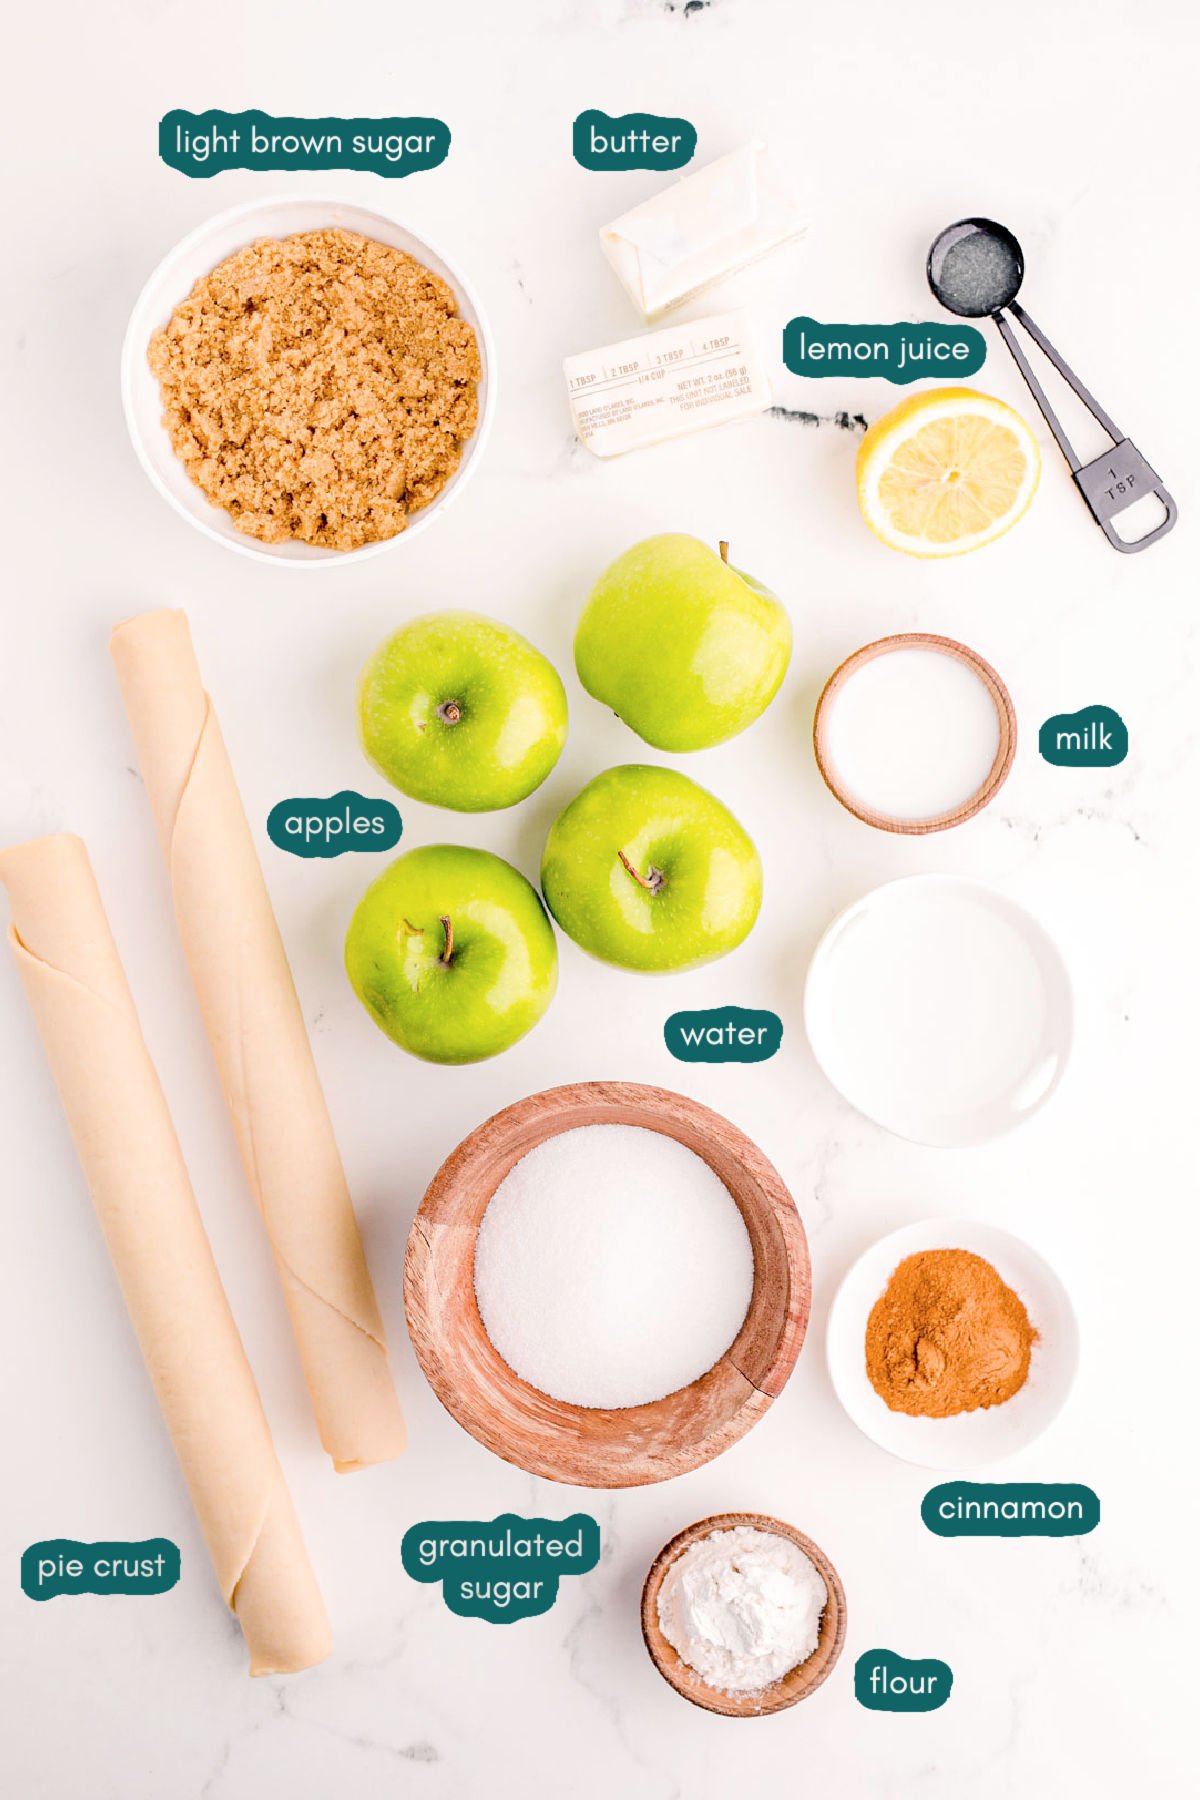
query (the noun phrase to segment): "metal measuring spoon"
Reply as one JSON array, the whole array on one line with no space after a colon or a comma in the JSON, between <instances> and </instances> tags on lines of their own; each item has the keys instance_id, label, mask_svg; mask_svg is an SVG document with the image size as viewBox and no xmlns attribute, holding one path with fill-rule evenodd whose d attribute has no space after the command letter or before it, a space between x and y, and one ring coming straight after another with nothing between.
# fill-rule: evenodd
<instances>
[{"instance_id":1,"label":"metal measuring spoon","mask_svg":"<svg viewBox=\"0 0 1200 1800\"><path fill-rule=\"evenodd\" d=\"M1177 518L1177 506L1146 459L1108 416L1016 299L1024 274L1024 258L1016 237L1002 224L983 218L970 218L951 224L935 239L927 258L927 276L932 292L942 305L963 318L991 316L1031 391L1070 468L1087 506L1114 548L1126 553L1142 550L1170 530ZM1082 465L1004 313L1007 308L1112 439L1112 448L1087 465ZM1161 523L1138 539L1122 539L1113 528L1112 519L1150 492L1157 496L1166 513Z\"/></svg>"}]
</instances>

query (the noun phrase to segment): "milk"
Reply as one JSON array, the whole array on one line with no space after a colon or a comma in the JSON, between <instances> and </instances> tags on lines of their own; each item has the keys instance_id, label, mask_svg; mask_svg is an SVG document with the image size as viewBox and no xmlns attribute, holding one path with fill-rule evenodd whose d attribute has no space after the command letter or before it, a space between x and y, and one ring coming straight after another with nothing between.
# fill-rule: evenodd
<instances>
[{"instance_id":1,"label":"milk","mask_svg":"<svg viewBox=\"0 0 1200 1800\"><path fill-rule=\"evenodd\" d=\"M905 822L920 822L950 813L969 802L984 784L996 760L1000 742L1000 721L991 693L975 669L959 657L930 647L912 647L879 653L851 670L827 701L822 715L823 753L833 779L860 809Z\"/></svg>"}]
</instances>

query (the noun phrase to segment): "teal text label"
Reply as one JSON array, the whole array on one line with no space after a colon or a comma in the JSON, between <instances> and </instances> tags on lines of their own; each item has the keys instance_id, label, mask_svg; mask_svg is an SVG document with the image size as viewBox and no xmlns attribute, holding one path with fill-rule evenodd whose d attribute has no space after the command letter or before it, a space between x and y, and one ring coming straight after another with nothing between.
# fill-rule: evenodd
<instances>
[{"instance_id":1,"label":"teal text label","mask_svg":"<svg viewBox=\"0 0 1200 1800\"><path fill-rule=\"evenodd\" d=\"M272 808L267 821L268 836L277 847L303 858L332 858L349 851L383 851L395 847L402 834L402 820L397 808L385 799L368 799L352 790L343 790L329 798L305 797L281 801Z\"/></svg>"},{"instance_id":2,"label":"teal text label","mask_svg":"<svg viewBox=\"0 0 1200 1800\"><path fill-rule=\"evenodd\" d=\"M982 333L973 326L932 323L877 325L824 324L804 315L789 320L783 335L783 361L792 373L810 378L881 378L900 385L919 380L969 376L979 371L985 361L987 346Z\"/></svg>"},{"instance_id":3,"label":"teal text label","mask_svg":"<svg viewBox=\"0 0 1200 1800\"><path fill-rule=\"evenodd\" d=\"M1073 713L1054 715L1043 724L1039 732L1039 752L1044 760L1056 766L1079 767L1112 767L1122 762L1128 754L1129 741L1127 728L1119 713L1104 705L1092 705Z\"/></svg>"},{"instance_id":4,"label":"teal text label","mask_svg":"<svg viewBox=\"0 0 1200 1800\"><path fill-rule=\"evenodd\" d=\"M158 140L160 160L190 178L205 179L229 169L268 171L327 170L335 169L365 171L393 179L436 167L447 159L451 138L449 127L440 119L421 117L348 118L276 117L254 109L233 114L213 109L198 113L175 109L164 115L159 124Z\"/></svg>"},{"instance_id":5,"label":"teal text label","mask_svg":"<svg viewBox=\"0 0 1200 1800\"><path fill-rule=\"evenodd\" d=\"M502 1624L543 1614L554 1605L562 1575L582 1575L596 1566L600 1556L600 1532L595 1518L580 1513L558 1521L504 1514L491 1521L433 1521L417 1524L404 1533L401 1550L403 1568L417 1582L442 1583L444 1602L452 1613Z\"/></svg>"},{"instance_id":6,"label":"teal text label","mask_svg":"<svg viewBox=\"0 0 1200 1800\"><path fill-rule=\"evenodd\" d=\"M948 1665L939 1659L909 1659L887 1649L881 1648L866 1652L856 1660L854 1674L855 1697L862 1706L870 1710L894 1712L926 1712L935 1710L947 1702L953 1685L953 1674Z\"/></svg>"},{"instance_id":7,"label":"teal text label","mask_svg":"<svg viewBox=\"0 0 1200 1800\"><path fill-rule=\"evenodd\" d=\"M37 1602L63 1595L96 1594L155 1595L169 1591L180 1579L180 1550L165 1537L139 1541L86 1542L66 1539L45 1540L31 1545L21 1556L20 1580L23 1593Z\"/></svg>"},{"instance_id":8,"label":"teal text label","mask_svg":"<svg viewBox=\"0 0 1200 1800\"><path fill-rule=\"evenodd\" d=\"M707 1010L675 1013L664 1024L664 1037L668 1050L679 1061L716 1063L731 1062L753 1063L766 1060L775 1055L781 1045L783 1028L781 1019L772 1011L726 1006Z\"/></svg>"},{"instance_id":9,"label":"teal text label","mask_svg":"<svg viewBox=\"0 0 1200 1800\"><path fill-rule=\"evenodd\" d=\"M1095 1529L1100 1519L1100 1500L1092 1488L1079 1484L1047 1483L974 1483L959 1481L937 1485L926 1494L921 1506L921 1518L930 1531L942 1537L1059 1537L1085 1535Z\"/></svg>"},{"instance_id":10,"label":"teal text label","mask_svg":"<svg viewBox=\"0 0 1200 1800\"><path fill-rule=\"evenodd\" d=\"M670 170L684 166L696 152L697 136L695 127L686 120L637 112L612 118L600 110L590 109L579 114L573 122L572 143L574 158L583 168L594 171L647 169Z\"/></svg>"}]
</instances>

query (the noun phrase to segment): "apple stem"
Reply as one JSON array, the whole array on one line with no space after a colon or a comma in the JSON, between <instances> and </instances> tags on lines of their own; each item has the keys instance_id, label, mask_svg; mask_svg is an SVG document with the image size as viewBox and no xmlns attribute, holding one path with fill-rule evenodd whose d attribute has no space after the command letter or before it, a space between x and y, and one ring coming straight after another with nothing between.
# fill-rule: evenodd
<instances>
[{"instance_id":1,"label":"apple stem","mask_svg":"<svg viewBox=\"0 0 1200 1800\"><path fill-rule=\"evenodd\" d=\"M437 707L437 715L445 724L456 725L462 717L462 710L460 704L455 700L448 700Z\"/></svg>"},{"instance_id":2,"label":"apple stem","mask_svg":"<svg viewBox=\"0 0 1200 1800\"><path fill-rule=\"evenodd\" d=\"M444 934L444 944L443 953L440 959L443 966L449 967L454 953L454 935L452 923L450 917L444 915L439 918Z\"/></svg>"},{"instance_id":3,"label":"apple stem","mask_svg":"<svg viewBox=\"0 0 1200 1800\"><path fill-rule=\"evenodd\" d=\"M643 875L637 870L623 851L618 849L619 860L632 878L641 886L652 894L658 893L664 884L666 878L663 872L652 866L648 870L647 874Z\"/></svg>"},{"instance_id":4,"label":"apple stem","mask_svg":"<svg viewBox=\"0 0 1200 1800\"><path fill-rule=\"evenodd\" d=\"M726 539L719 542L719 550L722 561L727 565L729 560L729 543Z\"/></svg>"}]
</instances>

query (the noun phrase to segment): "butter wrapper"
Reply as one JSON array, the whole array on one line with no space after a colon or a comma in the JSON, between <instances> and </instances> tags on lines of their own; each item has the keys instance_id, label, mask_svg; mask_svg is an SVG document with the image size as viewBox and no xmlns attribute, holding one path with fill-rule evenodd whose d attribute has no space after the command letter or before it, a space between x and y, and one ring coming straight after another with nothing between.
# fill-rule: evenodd
<instances>
[{"instance_id":1,"label":"butter wrapper","mask_svg":"<svg viewBox=\"0 0 1200 1800\"><path fill-rule=\"evenodd\" d=\"M756 141L689 174L600 230L601 248L636 307L648 323L707 287L805 232L807 223L795 199L776 181L765 144Z\"/></svg>"},{"instance_id":2,"label":"butter wrapper","mask_svg":"<svg viewBox=\"0 0 1200 1800\"><path fill-rule=\"evenodd\" d=\"M598 457L609 457L765 411L772 403L771 387L758 359L747 325L741 313L730 313L659 330L595 351L566 358L563 365L574 426L580 441Z\"/></svg>"}]
</instances>

